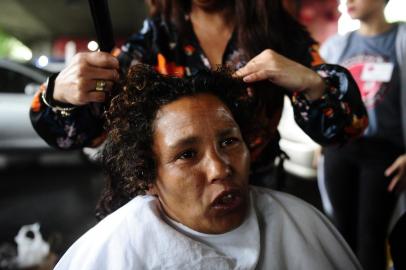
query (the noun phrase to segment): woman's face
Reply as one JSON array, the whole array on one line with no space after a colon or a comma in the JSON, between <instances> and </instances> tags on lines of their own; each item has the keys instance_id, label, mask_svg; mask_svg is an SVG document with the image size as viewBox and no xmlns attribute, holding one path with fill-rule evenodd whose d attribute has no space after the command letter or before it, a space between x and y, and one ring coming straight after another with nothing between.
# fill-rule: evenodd
<instances>
[{"instance_id":1,"label":"woman's face","mask_svg":"<svg viewBox=\"0 0 406 270\"><path fill-rule=\"evenodd\" d=\"M219 234L229 231L237 227L242 223L245 216L248 203L248 178L250 161L249 152L243 140L238 126L228 108L215 96L208 94L201 94L191 97L185 97L164 106L159 110L154 125L155 129L153 150L157 161L157 178L150 192L157 194L166 214L173 219L199 232Z\"/></svg>"},{"instance_id":2,"label":"woman's face","mask_svg":"<svg viewBox=\"0 0 406 270\"><path fill-rule=\"evenodd\" d=\"M385 6L385 0L347 0L347 8L348 12L352 19L366 20L367 19L373 16L378 13L382 12Z\"/></svg>"}]
</instances>

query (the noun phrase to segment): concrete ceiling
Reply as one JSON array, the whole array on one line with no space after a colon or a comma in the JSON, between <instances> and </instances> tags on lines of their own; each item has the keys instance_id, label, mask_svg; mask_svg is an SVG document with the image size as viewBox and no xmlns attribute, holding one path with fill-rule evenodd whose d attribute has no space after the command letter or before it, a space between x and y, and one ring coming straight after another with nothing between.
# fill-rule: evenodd
<instances>
[{"instance_id":1,"label":"concrete ceiling","mask_svg":"<svg viewBox=\"0 0 406 270\"><path fill-rule=\"evenodd\" d=\"M0 0L0 29L17 38L26 44L32 44L40 40L51 40L62 36L77 37L94 37L95 33L87 0ZM125 37L139 28L143 19L147 14L145 5L143 0L109 0L110 11L113 24L113 29L115 37Z\"/></svg>"}]
</instances>

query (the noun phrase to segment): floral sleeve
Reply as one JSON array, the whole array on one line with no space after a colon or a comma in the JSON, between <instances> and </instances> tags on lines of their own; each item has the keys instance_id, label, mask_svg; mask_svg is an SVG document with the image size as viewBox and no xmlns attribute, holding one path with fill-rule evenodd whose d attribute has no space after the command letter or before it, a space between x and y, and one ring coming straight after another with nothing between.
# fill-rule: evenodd
<instances>
[{"instance_id":1,"label":"floral sleeve","mask_svg":"<svg viewBox=\"0 0 406 270\"><path fill-rule=\"evenodd\" d=\"M338 65L323 64L312 67L320 76L324 78L326 85L326 90L322 97L317 100L312 101L308 101L303 94L299 92L295 92L291 98L294 110L295 119L299 126L314 140L323 145L335 143L342 143L350 139L361 135L368 124L368 120L367 113L362 101L361 96L356 83L349 72L344 68Z\"/></svg>"},{"instance_id":2,"label":"floral sleeve","mask_svg":"<svg viewBox=\"0 0 406 270\"><path fill-rule=\"evenodd\" d=\"M44 100L49 104L58 105L56 101L52 100L52 94L53 88L43 84L34 97L30 110L30 116L33 127L42 138L50 145L57 148L68 150L79 149L83 147L93 147L97 146L103 142L105 138L105 133L103 127L103 120L102 115L105 105L101 103L94 103L83 106L77 107L68 114L64 114L48 106ZM120 62L121 73L125 74L129 66L139 62L148 62L151 55L147 48L151 48L151 43L154 29L150 20L146 20L142 30L138 33L131 36L127 43L122 46L121 50L116 49L112 54L117 56ZM53 83L55 79L56 75L49 77L49 83ZM63 108L69 104L58 104Z\"/></svg>"},{"instance_id":3,"label":"floral sleeve","mask_svg":"<svg viewBox=\"0 0 406 270\"><path fill-rule=\"evenodd\" d=\"M101 114L101 105L96 104L78 107L68 115L61 115L60 112L49 107L44 103L42 95L46 88L44 83L34 97L30 110L30 117L34 128L41 137L51 146L61 149L77 149L86 146L95 146L99 144L99 138L103 136L103 132Z\"/></svg>"}]
</instances>

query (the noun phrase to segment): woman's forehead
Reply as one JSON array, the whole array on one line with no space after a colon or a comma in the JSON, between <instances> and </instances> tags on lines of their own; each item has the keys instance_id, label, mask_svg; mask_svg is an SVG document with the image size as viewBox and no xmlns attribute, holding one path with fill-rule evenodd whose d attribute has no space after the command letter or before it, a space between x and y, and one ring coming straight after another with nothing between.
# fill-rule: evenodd
<instances>
[{"instance_id":1,"label":"woman's forehead","mask_svg":"<svg viewBox=\"0 0 406 270\"><path fill-rule=\"evenodd\" d=\"M158 110L155 122L164 122L169 121L173 124L177 123L181 124L182 122L187 121L206 118L219 118L234 119L230 111L226 105L217 97L211 94L203 93L195 95L191 96L186 96L163 106Z\"/></svg>"},{"instance_id":2,"label":"woman's forehead","mask_svg":"<svg viewBox=\"0 0 406 270\"><path fill-rule=\"evenodd\" d=\"M200 94L193 96L187 96L166 105L161 108L158 112L154 124L155 135L161 137L165 137L165 141L173 143L175 141L190 136L199 136L203 132L219 133L226 129L237 127L237 125L230 111L225 104L216 97L209 94Z\"/></svg>"}]
</instances>

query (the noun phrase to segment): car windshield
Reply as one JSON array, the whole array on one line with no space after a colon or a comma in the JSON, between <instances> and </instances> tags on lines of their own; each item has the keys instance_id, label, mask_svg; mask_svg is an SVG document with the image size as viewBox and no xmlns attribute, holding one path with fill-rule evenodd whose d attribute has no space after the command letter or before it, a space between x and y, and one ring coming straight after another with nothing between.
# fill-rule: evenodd
<instances>
[{"instance_id":1,"label":"car windshield","mask_svg":"<svg viewBox=\"0 0 406 270\"><path fill-rule=\"evenodd\" d=\"M15 93L28 94L26 87L37 87L46 80L46 78L52 74L51 72L42 69L37 67L32 64L28 63L21 63L16 61L6 60L0 60L0 93Z\"/></svg>"}]
</instances>

